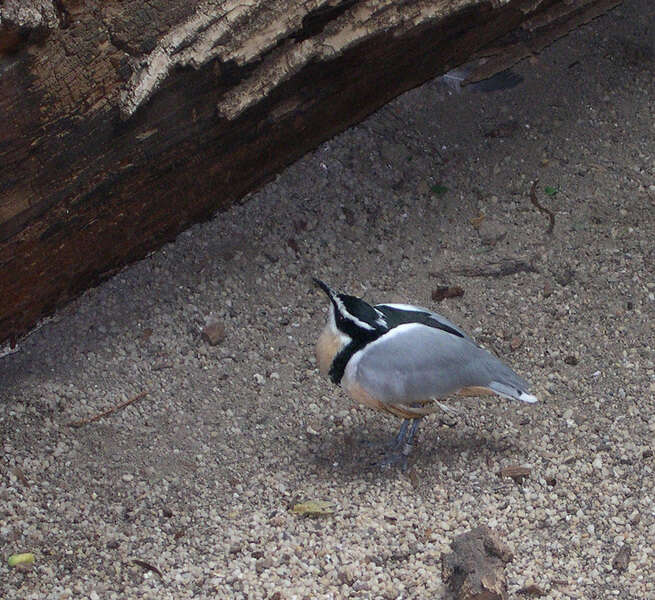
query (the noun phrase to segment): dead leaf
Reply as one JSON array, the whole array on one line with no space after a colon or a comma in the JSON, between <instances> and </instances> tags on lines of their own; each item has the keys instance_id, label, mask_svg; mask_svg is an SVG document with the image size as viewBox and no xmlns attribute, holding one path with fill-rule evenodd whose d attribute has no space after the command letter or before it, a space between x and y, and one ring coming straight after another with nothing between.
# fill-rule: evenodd
<instances>
[{"instance_id":1,"label":"dead leaf","mask_svg":"<svg viewBox=\"0 0 655 600\"><path fill-rule=\"evenodd\" d=\"M27 553L20 553L11 555L8 559L8 567L15 568L21 570L29 570L33 565L35 561L35 555L29 552Z\"/></svg>"},{"instance_id":2,"label":"dead leaf","mask_svg":"<svg viewBox=\"0 0 655 600\"><path fill-rule=\"evenodd\" d=\"M478 229L486 217L484 213L480 212L478 216L470 219L469 220L472 226L476 229Z\"/></svg>"},{"instance_id":3,"label":"dead leaf","mask_svg":"<svg viewBox=\"0 0 655 600\"><path fill-rule=\"evenodd\" d=\"M304 502L295 504L292 509L292 513L308 516L314 516L312 517L328 515L334 513L334 504L328 501L314 500Z\"/></svg>"}]
</instances>

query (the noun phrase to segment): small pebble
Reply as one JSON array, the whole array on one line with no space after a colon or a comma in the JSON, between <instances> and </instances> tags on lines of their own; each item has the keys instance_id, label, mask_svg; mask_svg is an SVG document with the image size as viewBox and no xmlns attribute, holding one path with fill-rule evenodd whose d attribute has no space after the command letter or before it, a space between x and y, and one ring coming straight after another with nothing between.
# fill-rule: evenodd
<instances>
[{"instance_id":1,"label":"small pebble","mask_svg":"<svg viewBox=\"0 0 655 600\"><path fill-rule=\"evenodd\" d=\"M212 346L216 346L224 340L226 336L225 326L222 322L216 321L212 321L205 326L202 331L202 338Z\"/></svg>"}]
</instances>

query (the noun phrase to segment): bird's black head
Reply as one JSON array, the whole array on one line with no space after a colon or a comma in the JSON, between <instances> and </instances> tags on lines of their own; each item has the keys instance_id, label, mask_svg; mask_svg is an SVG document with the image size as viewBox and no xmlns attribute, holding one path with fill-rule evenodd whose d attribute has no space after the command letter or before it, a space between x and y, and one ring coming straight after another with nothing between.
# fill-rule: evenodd
<instances>
[{"instance_id":1,"label":"bird's black head","mask_svg":"<svg viewBox=\"0 0 655 600\"><path fill-rule=\"evenodd\" d=\"M338 330L354 340L369 340L377 338L380 334L387 330L387 325L384 315L362 299L351 295L337 293L323 282L314 277L314 282L324 291L331 301L335 325Z\"/></svg>"}]
</instances>

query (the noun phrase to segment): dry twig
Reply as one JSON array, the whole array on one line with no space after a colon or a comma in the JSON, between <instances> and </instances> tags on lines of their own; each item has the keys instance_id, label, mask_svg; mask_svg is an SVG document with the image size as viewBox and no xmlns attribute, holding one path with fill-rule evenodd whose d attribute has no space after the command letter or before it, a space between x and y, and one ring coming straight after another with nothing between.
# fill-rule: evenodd
<instances>
[{"instance_id":1,"label":"dry twig","mask_svg":"<svg viewBox=\"0 0 655 600\"><path fill-rule=\"evenodd\" d=\"M132 562L146 570L156 573L160 578L164 578L163 577L162 573L159 568L148 562L140 559L133 559Z\"/></svg>"},{"instance_id":2,"label":"dry twig","mask_svg":"<svg viewBox=\"0 0 655 600\"><path fill-rule=\"evenodd\" d=\"M519 259L503 259L499 261L490 262L485 265L477 266L479 265L469 266L455 267L448 270L448 274L454 274L469 277L503 277L522 272L537 272L537 269L529 262ZM443 273L432 272L431 275L437 277L443 277Z\"/></svg>"},{"instance_id":3,"label":"dry twig","mask_svg":"<svg viewBox=\"0 0 655 600\"><path fill-rule=\"evenodd\" d=\"M132 398L98 414L75 421L69 422L67 426L78 428L84 425L100 420L100 419L113 413L145 397L149 393L145 391Z\"/></svg>"},{"instance_id":4,"label":"dry twig","mask_svg":"<svg viewBox=\"0 0 655 600\"><path fill-rule=\"evenodd\" d=\"M546 231L547 234L552 234L554 229L555 221L555 216L553 212L540 204L537 198L536 192L536 188L539 181L537 178L533 183L530 192L530 199L532 204L541 212L549 216L549 225Z\"/></svg>"}]
</instances>

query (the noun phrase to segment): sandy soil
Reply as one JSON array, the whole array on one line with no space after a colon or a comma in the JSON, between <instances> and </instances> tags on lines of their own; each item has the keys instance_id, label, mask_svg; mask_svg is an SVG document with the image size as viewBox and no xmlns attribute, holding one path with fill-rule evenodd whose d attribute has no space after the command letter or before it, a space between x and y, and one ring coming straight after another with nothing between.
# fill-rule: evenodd
<instances>
[{"instance_id":1,"label":"sandy soil","mask_svg":"<svg viewBox=\"0 0 655 600\"><path fill-rule=\"evenodd\" d=\"M454 536L482 523L495 528L516 554L506 571L511 598L532 583L548 598L655 599L654 367L655 255L655 12L651 0L628 0L622 7L556 44L531 64L518 67L525 83L501 93L454 95L436 81L412 91L296 163L241 206L185 233L175 242L80 298L24 341L17 352L1 359L0 547L3 559L16 552L34 552L36 562L27 572L0 565L0 597L5 599L114 598L372 598L443 598L440 563ZM357 406L318 373L312 349L324 321L326 298L310 284L312 275L374 302L403 301L431 307L451 318L531 381L540 404L522 405L497 398L452 400L463 412L454 421L432 417L423 427L407 473L372 466L380 454L374 445L395 433L400 421ZM314 519L297 516L289 508L303 500L333 501L334 514ZM533 269L502 276L470 274L506 259L521 260ZM70 424L144 393L144 397L98 421L74 428ZM202 338L201 329L212 319L224 324L226 337L213 347ZM496 474L507 465L529 465L532 473L520 484ZM464 296L435 302L431 293L440 285L461 285ZM538 177L537 201L555 214L555 229L530 200L531 182ZM615 556L629 547L629 560L613 566Z\"/></svg>"}]
</instances>

